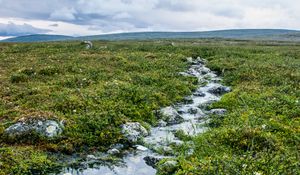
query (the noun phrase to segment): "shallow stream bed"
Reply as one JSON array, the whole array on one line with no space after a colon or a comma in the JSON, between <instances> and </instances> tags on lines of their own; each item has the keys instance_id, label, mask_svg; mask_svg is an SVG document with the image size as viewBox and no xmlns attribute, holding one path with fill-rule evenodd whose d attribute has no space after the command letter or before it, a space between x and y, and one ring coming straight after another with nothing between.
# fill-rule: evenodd
<instances>
[{"instance_id":1,"label":"shallow stream bed","mask_svg":"<svg viewBox=\"0 0 300 175\"><path fill-rule=\"evenodd\" d=\"M230 87L225 87L220 84L221 80L215 73L205 66L205 60L188 58L187 60L192 64L186 72L179 73L183 76L190 76L197 77L199 81L199 85L195 92L191 95L186 97L183 102L167 107L161 109L160 112L163 116L167 116L168 120L161 120L158 126L151 128L150 134L143 139L144 143L141 145L136 145L131 149L123 154L118 161L106 161L98 156L90 155L86 158L86 161L81 163L84 168L74 169L76 168L65 168L59 175L129 175L156 175L155 163L162 158L172 157L176 156L173 151L171 145L179 145L184 143L176 135L175 133L180 131L186 135L192 136L206 131L205 123L206 123L210 114L217 115L222 115L227 111L224 109L216 109L206 110L208 105L216 101L220 100L221 95L230 91ZM169 152L168 156L160 154L162 149L165 152Z\"/></svg>"}]
</instances>

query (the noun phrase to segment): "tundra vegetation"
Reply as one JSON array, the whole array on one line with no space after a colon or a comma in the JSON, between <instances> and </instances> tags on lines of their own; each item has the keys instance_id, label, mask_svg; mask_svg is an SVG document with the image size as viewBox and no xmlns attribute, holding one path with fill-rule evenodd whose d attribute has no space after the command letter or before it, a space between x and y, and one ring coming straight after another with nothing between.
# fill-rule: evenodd
<instances>
[{"instance_id":1,"label":"tundra vegetation","mask_svg":"<svg viewBox=\"0 0 300 175\"><path fill-rule=\"evenodd\" d=\"M226 108L227 114L220 116L210 116L208 131L195 137L187 137L180 135L186 141L195 144L185 144L177 148L179 154L176 167L172 168L172 172L160 170L158 174L168 174L172 173L180 175L201 174L299 174L300 146L300 44L291 42L270 42L203 39L199 40L122 41L109 42L103 41L93 42L93 48L88 50L79 42L19 43L0 43L0 174L46 174L61 167L59 157L76 153L88 153L96 151L106 151L111 144L125 142L120 126L126 122L139 122L146 127L157 124L158 120L153 111L180 101L194 90L198 82L195 78L182 76L177 73L187 70L189 64L185 57L201 57L207 59L207 66L223 77L223 84L231 87L233 91L224 95L220 101L213 104L207 108ZM50 139L33 132L22 136L8 137L5 130L15 123L30 121L35 119L56 121L63 124L63 133ZM192 154L190 145L195 145ZM165 164L163 159L159 164Z\"/></svg>"}]
</instances>

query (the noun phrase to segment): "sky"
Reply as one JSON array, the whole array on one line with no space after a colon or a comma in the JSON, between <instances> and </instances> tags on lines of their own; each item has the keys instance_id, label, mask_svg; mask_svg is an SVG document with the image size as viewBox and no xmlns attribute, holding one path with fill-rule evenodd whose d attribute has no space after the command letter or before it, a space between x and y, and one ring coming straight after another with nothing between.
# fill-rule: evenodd
<instances>
[{"instance_id":1,"label":"sky","mask_svg":"<svg viewBox=\"0 0 300 175\"><path fill-rule=\"evenodd\" d=\"M251 29L255 28L264 29L300 29L300 0L0 0L0 39L12 36L17 36L33 34L55 34L76 36L126 32L157 31L201 31L231 29Z\"/></svg>"}]
</instances>

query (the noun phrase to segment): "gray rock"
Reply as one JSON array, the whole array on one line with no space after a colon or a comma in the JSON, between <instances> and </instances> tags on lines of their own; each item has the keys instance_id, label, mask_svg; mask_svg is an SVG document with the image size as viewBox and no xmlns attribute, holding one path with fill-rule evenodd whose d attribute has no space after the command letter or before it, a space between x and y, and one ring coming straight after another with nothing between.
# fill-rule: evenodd
<instances>
[{"instance_id":1,"label":"gray rock","mask_svg":"<svg viewBox=\"0 0 300 175\"><path fill-rule=\"evenodd\" d=\"M93 155L88 155L87 154L86 159L91 160L97 160L97 157Z\"/></svg>"},{"instance_id":2,"label":"gray rock","mask_svg":"<svg viewBox=\"0 0 300 175\"><path fill-rule=\"evenodd\" d=\"M193 114L197 114L198 113L200 109L195 107L190 108L188 109L188 113Z\"/></svg>"},{"instance_id":3,"label":"gray rock","mask_svg":"<svg viewBox=\"0 0 300 175\"><path fill-rule=\"evenodd\" d=\"M148 149L148 148L141 145L137 145L135 146L137 150L142 151L147 151Z\"/></svg>"},{"instance_id":4,"label":"gray rock","mask_svg":"<svg viewBox=\"0 0 300 175\"><path fill-rule=\"evenodd\" d=\"M231 91L231 88L229 87L224 86L220 85L218 86L214 86L209 89L208 92L218 95L221 95L227 93Z\"/></svg>"},{"instance_id":5,"label":"gray rock","mask_svg":"<svg viewBox=\"0 0 300 175\"><path fill-rule=\"evenodd\" d=\"M206 94L205 93L200 91L195 91L197 92L193 93L194 96L201 97L205 97Z\"/></svg>"},{"instance_id":6,"label":"gray rock","mask_svg":"<svg viewBox=\"0 0 300 175\"><path fill-rule=\"evenodd\" d=\"M188 57L187 59L186 57L187 62L189 63L193 63L193 58L192 57Z\"/></svg>"},{"instance_id":7,"label":"gray rock","mask_svg":"<svg viewBox=\"0 0 300 175\"><path fill-rule=\"evenodd\" d=\"M188 77L191 76L189 73L184 72L180 72L177 74Z\"/></svg>"},{"instance_id":8,"label":"gray rock","mask_svg":"<svg viewBox=\"0 0 300 175\"><path fill-rule=\"evenodd\" d=\"M182 108L180 108L177 110L178 114L182 114L187 113L186 109Z\"/></svg>"},{"instance_id":9,"label":"gray rock","mask_svg":"<svg viewBox=\"0 0 300 175\"><path fill-rule=\"evenodd\" d=\"M165 107L166 108L162 108L160 111L161 117L162 115L162 120L164 120L167 124L168 125L172 125L182 123L184 120L173 107Z\"/></svg>"},{"instance_id":10,"label":"gray rock","mask_svg":"<svg viewBox=\"0 0 300 175\"><path fill-rule=\"evenodd\" d=\"M83 41L82 43L86 45L86 49L91 49L93 47L93 43L90 41Z\"/></svg>"},{"instance_id":11,"label":"gray rock","mask_svg":"<svg viewBox=\"0 0 300 175\"><path fill-rule=\"evenodd\" d=\"M118 143L113 145L109 148L113 149L117 149L120 150L124 149L125 146L122 144Z\"/></svg>"},{"instance_id":12,"label":"gray rock","mask_svg":"<svg viewBox=\"0 0 300 175\"><path fill-rule=\"evenodd\" d=\"M200 71L202 72L200 73L204 75L209 73L210 71L210 69L205 67L202 67Z\"/></svg>"},{"instance_id":13,"label":"gray rock","mask_svg":"<svg viewBox=\"0 0 300 175\"><path fill-rule=\"evenodd\" d=\"M136 122L129 122L127 123L122 125L121 127L121 131L124 136L128 142L132 144L136 143L141 139L146 136L150 134L148 132L140 123Z\"/></svg>"},{"instance_id":14,"label":"gray rock","mask_svg":"<svg viewBox=\"0 0 300 175\"><path fill-rule=\"evenodd\" d=\"M117 154L121 153L120 152L118 149L114 148L109 150L108 149L107 153L112 155Z\"/></svg>"},{"instance_id":15,"label":"gray rock","mask_svg":"<svg viewBox=\"0 0 300 175\"><path fill-rule=\"evenodd\" d=\"M16 138L25 136L34 132L35 133L41 136L48 138L52 138L61 134L63 130L63 128L62 124L57 122L53 120L37 119L31 119L27 121L21 121L14 124L7 128L4 133L10 138Z\"/></svg>"},{"instance_id":16,"label":"gray rock","mask_svg":"<svg viewBox=\"0 0 300 175\"><path fill-rule=\"evenodd\" d=\"M157 164L162 158L151 156L147 156L142 159L144 159L146 164L154 168L156 168Z\"/></svg>"},{"instance_id":17,"label":"gray rock","mask_svg":"<svg viewBox=\"0 0 300 175\"><path fill-rule=\"evenodd\" d=\"M196 61L201 64L205 64L207 61L199 57L198 58L197 56Z\"/></svg>"},{"instance_id":18,"label":"gray rock","mask_svg":"<svg viewBox=\"0 0 300 175\"><path fill-rule=\"evenodd\" d=\"M163 127L167 126L167 123L165 121L161 120L159 120L157 126L159 127Z\"/></svg>"},{"instance_id":19,"label":"gray rock","mask_svg":"<svg viewBox=\"0 0 300 175\"><path fill-rule=\"evenodd\" d=\"M225 109L212 109L208 112L211 114L216 115L221 115L221 116L226 114L227 110Z\"/></svg>"},{"instance_id":20,"label":"gray rock","mask_svg":"<svg viewBox=\"0 0 300 175\"><path fill-rule=\"evenodd\" d=\"M187 71L186 72L189 76L193 76L197 77L199 74L199 72L193 68L191 68Z\"/></svg>"}]
</instances>

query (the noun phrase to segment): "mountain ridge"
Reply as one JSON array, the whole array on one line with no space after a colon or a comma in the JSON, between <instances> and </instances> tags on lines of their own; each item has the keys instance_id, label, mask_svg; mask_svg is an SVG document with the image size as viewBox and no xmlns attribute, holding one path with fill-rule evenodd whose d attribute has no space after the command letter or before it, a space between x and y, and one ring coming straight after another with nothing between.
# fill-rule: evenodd
<instances>
[{"instance_id":1,"label":"mountain ridge","mask_svg":"<svg viewBox=\"0 0 300 175\"><path fill-rule=\"evenodd\" d=\"M37 42L58 41L81 40L140 40L163 39L197 39L212 38L235 39L242 39L251 40L255 39L264 40L294 41L300 41L300 31L296 30L278 29L231 29L229 30L200 31L186 32L166 32L162 31L152 32L134 32L124 33L104 34L98 35L82 36L76 37L64 35L55 35L39 34L23 36L16 37L7 39L0 41L1 42Z\"/></svg>"}]
</instances>

